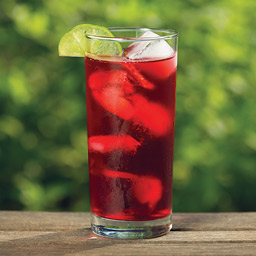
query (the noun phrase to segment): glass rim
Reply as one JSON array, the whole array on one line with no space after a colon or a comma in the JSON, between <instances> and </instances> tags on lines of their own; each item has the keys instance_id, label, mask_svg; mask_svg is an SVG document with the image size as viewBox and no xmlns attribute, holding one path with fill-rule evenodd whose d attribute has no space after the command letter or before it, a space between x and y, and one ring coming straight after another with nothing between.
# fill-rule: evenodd
<instances>
[{"instance_id":1,"label":"glass rim","mask_svg":"<svg viewBox=\"0 0 256 256\"><path fill-rule=\"evenodd\" d=\"M86 31L85 36L89 39L99 40L108 41L127 42L133 41L150 41L161 40L174 39L178 37L178 33L174 30L170 29L152 28L138 27L107 27L107 29L111 31L109 32L120 31L146 31L159 32L166 33L166 35L155 37L118 37L100 36L91 34L87 32Z\"/></svg>"}]
</instances>

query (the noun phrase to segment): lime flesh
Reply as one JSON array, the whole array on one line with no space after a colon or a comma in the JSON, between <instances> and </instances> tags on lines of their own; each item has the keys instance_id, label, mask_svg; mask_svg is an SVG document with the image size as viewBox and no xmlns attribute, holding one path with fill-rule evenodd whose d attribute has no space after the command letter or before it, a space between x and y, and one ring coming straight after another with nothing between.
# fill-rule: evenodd
<instances>
[{"instance_id":1,"label":"lime flesh","mask_svg":"<svg viewBox=\"0 0 256 256\"><path fill-rule=\"evenodd\" d=\"M75 27L61 38L58 49L59 51L59 56L82 57L86 56L88 54L92 54L106 56L118 56L122 55L122 49L121 45L117 42L111 41L90 39L86 38L86 33L91 35L109 37L113 37L113 35L107 28L100 26L88 24L82 24Z\"/></svg>"}]
</instances>

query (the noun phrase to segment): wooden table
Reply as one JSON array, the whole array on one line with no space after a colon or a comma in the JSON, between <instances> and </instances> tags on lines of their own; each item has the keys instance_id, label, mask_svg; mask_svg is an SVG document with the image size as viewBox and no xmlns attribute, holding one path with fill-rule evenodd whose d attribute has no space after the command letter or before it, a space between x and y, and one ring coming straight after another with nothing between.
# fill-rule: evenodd
<instances>
[{"instance_id":1,"label":"wooden table","mask_svg":"<svg viewBox=\"0 0 256 256\"><path fill-rule=\"evenodd\" d=\"M130 240L126 241L101 238L91 234L89 213L17 212L2 211L0 214L0 255L110 255L131 255L135 256L144 255L250 255L256 255L256 212L244 213L201 213L185 214L179 213L173 214L173 218L174 228L169 234L158 238L141 240Z\"/></svg>"}]
</instances>

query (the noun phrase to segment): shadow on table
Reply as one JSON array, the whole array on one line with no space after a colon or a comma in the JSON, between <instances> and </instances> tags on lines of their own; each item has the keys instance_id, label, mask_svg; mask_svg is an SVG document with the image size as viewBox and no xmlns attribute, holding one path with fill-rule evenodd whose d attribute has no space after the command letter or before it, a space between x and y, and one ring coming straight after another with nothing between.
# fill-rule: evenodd
<instances>
[{"instance_id":1,"label":"shadow on table","mask_svg":"<svg viewBox=\"0 0 256 256\"><path fill-rule=\"evenodd\" d=\"M0 242L0 255L42 255L40 254L49 255L62 255L83 252L100 248L121 244L131 243L131 240L124 240L110 239L99 237L91 233L91 228L81 229L73 231L65 232L47 233L49 234L38 235L31 237L22 238L10 240L8 241ZM144 239L142 240L133 240L132 242L133 244L146 243L154 243L153 239ZM177 228L174 232L179 231Z\"/></svg>"},{"instance_id":2,"label":"shadow on table","mask_svg":"<svg viewBox=\"0 0 256 256\"><path fill-rule=\"evenodd\" d=\"M51 233L47 230L47 234L36 235L32 237L20 238L2 242L0 242L0 255L43 255L57 255L74 254L88 251L98 249L115 245L119 245L124 244L131 243L131 240L124 240L110 239L99 237L91 233L91 229L88 228L71 231L67 231ZM189 231L193 230L190 222L191 218L186 219L186 216L182 216L181 218L174 218L174 226L172 230L169 235L171 235L171 233ZM134 240L132 241L133 245L142 243L145 244L164 243L169 241L163 238L165 237L153 239ZM199 223L200 219L194 220L194 221ZM195 222L194 225L198 226Z\"/></svg>"},{"instance_id":3,"label":"shadow on table","mask_svg":"<svg viewBox=\"0 0 256 256\"><path fill-rule=\"evenodd\" d=\"M0 255L38 255L42 254L47 255L62 255L70 253L77 253L81 251L84 251L102 247L107 246L110 241L108 243L108 240L99 238L93 235L90 228L85 229L81 229L73 231L65 232L48 233L46 234L23 238L0 242Z\"/></svg>"}]
</instances>

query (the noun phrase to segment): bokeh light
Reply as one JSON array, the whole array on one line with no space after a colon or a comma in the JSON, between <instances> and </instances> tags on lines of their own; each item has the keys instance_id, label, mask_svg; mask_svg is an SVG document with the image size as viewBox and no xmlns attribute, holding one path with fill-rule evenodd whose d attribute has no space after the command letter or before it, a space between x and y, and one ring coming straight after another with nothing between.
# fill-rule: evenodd
<instances>
[{"instance_id":1,"label":"bokeh light","mask_svg":"<svg viewBox=\"0 0 256 256\"><path fill-rule=\"evenodd\" d=\"M115 0L94 1L84 0L53 0L31 1L8 0L0 2L0 44L1 48L0 73L0 209L11 210L52 210L89 211L86 123L85 82L84 59L58 57L57 47L60 37L74 26L83 23L88 23L106 26L137 26L171 28L179 31L179 50L177 91L173 210L186 212L201 211L255 211L256 157L256 121L255 114L256 48L255 16L256 2L235 0L216 1L190 0L183 1Z\"/></svg>"}]
</instances>

